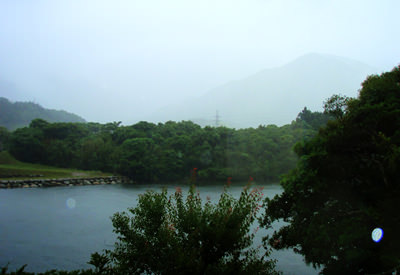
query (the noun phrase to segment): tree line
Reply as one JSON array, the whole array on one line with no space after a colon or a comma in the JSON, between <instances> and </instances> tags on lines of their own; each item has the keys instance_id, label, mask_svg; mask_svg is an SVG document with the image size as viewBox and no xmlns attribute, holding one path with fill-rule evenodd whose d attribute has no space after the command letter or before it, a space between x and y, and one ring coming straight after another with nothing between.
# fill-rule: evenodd
<instances>
[{"instance_id":1,"label":"tree line","mask_svg":"<svg viewBox=\"0 0 400 275\"><path fill-rule=\"evenodd\" d=\"M234 181L246 181L250 176L261 181L277 181L280 175L295 167L297 158L292 149L296 142L307 139L315 135L319 127L325 123L331 116L318 112L312 112L305 108L292 123L281 127L271 125L245 129L233 129L225 127L202 127L190 121L160 123L156 124L142 121L130 126L122 126L117 122L103 124L95 123L50 123L42 119L33 119L29 126L9 132L4 128L0 128L0 147L7 150L20 161L88 170L98 170L115 173L130 177L136 182L163 182L182 181L190 177L190 171L194 168L198 170L197 179L207 181L225 181L229 176Z\"/></svg>"}]
</instances>

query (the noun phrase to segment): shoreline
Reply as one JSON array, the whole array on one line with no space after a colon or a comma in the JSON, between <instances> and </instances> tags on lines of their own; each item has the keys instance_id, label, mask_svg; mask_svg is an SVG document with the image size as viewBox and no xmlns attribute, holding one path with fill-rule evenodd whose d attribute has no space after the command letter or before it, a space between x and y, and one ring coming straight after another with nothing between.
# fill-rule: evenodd
<instances>
[{"instance_id":1,"label":"shoreline","mask_svg":"<svg viewBox=\"0 0 400 275\"><path fill-rule=\"evenodd\" d=\"M41 179L32 179L10 180L0 180L0 189L25 188L55 187L66 186L72 186L95 185L116 184L125 183L129 183L130 181L128 178L119 176L107 176L103 177L93 177L71 178L63 178Z\"/></svg>"}]
</instances>

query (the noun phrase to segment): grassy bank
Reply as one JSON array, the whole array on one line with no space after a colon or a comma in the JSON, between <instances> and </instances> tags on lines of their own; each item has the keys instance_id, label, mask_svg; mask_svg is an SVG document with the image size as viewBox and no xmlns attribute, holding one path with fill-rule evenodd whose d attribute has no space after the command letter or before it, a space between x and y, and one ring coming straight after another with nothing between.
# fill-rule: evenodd
<instances>
[{"instance_id":1,"label":"grassy bank","mask_svg":"<svg viewBox=\"0 0 400 275\"><path fill-rule=\"evenodd\" d=\"M41 178L68 178L91 177L95 177L110 176L111 174L98 171L86 171L74 169L61 168L37 164L27 163L21 162L12 157L8 152L2 151L4 152L0 152L0 179L14 179Z\"/></svg>"}]
</instances>

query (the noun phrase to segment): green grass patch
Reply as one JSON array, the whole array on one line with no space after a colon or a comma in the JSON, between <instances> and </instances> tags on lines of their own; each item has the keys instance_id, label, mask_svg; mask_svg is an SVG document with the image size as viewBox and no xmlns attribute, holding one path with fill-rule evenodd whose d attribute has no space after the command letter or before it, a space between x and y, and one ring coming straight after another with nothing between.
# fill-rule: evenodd
<instances>
[{"instance_id":1,"label":"green grass patch","mask_svg":"<svg viewBox=\"0 0 400 275\"><path fill-rule=\"evenodd\" d=\"M0 164L20 164L21 162L17 160L10 154L6 151L2 151L1 153L0 151Z\"/></svg>"},{"instance_id":2,"label":"green grass patch","mask_svg":"<svg viewBox=\"0 0 400 275\"><path fill-rule=\"evenodd\" d=\"M91 177L95 177L110 176L110 173L105 173L98 171L88 171L73 169L61 168L44 165L28 163L21 162L12 157L9 153L4 151L0 153L0 179L16 179L39 178L70 178Z\"/></svg>"}]
</instances>

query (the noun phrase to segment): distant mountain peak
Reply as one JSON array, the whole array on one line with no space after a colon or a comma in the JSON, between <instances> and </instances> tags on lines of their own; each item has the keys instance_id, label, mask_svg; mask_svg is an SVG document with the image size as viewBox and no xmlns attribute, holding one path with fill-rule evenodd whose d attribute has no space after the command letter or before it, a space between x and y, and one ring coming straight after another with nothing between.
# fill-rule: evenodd
<instances>
[{"instance_id":1,"label":"distant mountain peak","mask_svg":"<svg viewBox=\"0 0 400 275\"><path fill-rule=\"evenodd\" d=\"M374 68L367 64L354 59L349 58L341 56L339 56L331 54L319 53L312 52L301 56L283 66L289 66L295 64L300 64L317 65L321 66L325 63L339 63L346 64L350 66L355 66L368 67L372 70L376 70L376 68Z\"/></svg>"},{"instance_id":2,"label":"distant mountain peak","mask_svg":"<svg viewBox=\"0 0 400 275\"><path fill-rule=\"evenodd\" d=\"M322 110L323 101L332 95L340 93L352 97L356 96L362 82L368 75L377 72L374 68L360 62L343 57L326 54L311 53L302 56L287 64L277 68L267 69L239 80L229 82L210 91L194 101L171 107L166 107L155 113L147 119L156 122L170 120L185 120L195 117L200 119L209 120L218 109L227 126L239 128L254 127L261 125L274 124L281 125L290 123L305 106L314 111Z\"/></svg>"}]
</instances>

